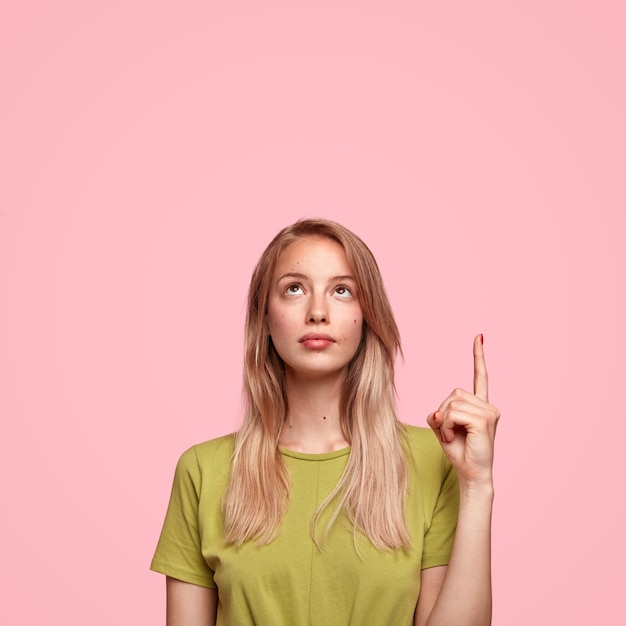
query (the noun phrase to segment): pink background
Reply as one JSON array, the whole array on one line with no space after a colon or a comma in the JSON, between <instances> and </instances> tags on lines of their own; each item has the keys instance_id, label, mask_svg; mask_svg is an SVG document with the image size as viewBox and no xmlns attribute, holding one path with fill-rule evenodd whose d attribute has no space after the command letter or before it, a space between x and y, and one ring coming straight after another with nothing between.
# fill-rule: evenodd
<instances>
[{"instance_id":1,"label":"pink background","mask_svg":"<svg viewBox=\"0 0 626 626\"><path fill-rule=\"evenodd\" d=\"M473 334L484 332L492 400L503 412L497 443L497 496L494 519L494 625L623 624L624 498L623 494L625 307L626 13L622 2L360 2L272 3L22 1L3 4L0 25L0 417L2 625L162 624L165 582L148 568L164 515L176 459L191 444L234 430L239 422L243 306L248 279L261 250L278 229L302 216L322 216L340 221L362 236L378 257L403 335L405 361L398 373L401 418L418 425L454 386L471 386Z\"/></svg>"}]
</instances>

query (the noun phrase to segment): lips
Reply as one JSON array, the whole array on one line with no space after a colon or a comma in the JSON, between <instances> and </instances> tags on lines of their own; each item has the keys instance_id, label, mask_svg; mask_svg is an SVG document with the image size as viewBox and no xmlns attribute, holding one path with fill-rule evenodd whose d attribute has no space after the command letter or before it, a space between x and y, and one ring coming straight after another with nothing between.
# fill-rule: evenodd
<instances>
[{"instance_id":1,"label":"lips","mask_svg":"<svg viewBox=\"0 0 626 626\"><path fill-rule=\"evenodd\" d=\"M315 349L325 348L333 344L335 341L333 338L326 334L322 333L309 333L300 338L299 342L303 345L308 348Z\"/></svg>"},{"instance_id":2,"label":"lips","mask_svg":"<svg viewBox=\"0 0 626 626\"><path fill-rule=\"evenodd\" d=\"M299 340L301 343L310 340L324 340L334 342L334 339L328 335L323 333L310 333L305 335Z\"/></svg>"}]
</instances>

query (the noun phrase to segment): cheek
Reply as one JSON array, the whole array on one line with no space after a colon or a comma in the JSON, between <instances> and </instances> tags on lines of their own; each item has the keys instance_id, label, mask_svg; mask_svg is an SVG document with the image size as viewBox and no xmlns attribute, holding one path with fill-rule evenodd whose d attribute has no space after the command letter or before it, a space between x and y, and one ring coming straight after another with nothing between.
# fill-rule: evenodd
<instances>
[{"instance_id":1,"label":"cheek","mask_svg":"<svg viewBox=\"0 0 626 626\"><path fill-rule=\"evenodd\" d=\"M289 325L289 321L288 317L284 311L282 311L270 308L266 316L266 323L269 334L275 333L277 334L286 329Z\"/></svg>"},{"instance_id":2,"label":"cheek","mask_svg":"<svg viewBox=\"0 0 626 626\"><path fill-rule=\"evenodd\" d=\"M279 314L277 315L273 315L268 317L269 323L270 328L280 328L286 325L285 314Z\"/></svg>"},{"instance_id":3,"label":"cheek","mask_svg":"<svg viewBox=\"0 0 626 626\"><path fill-rule=\"evenodd\" d=\"M363 333L363 319L361 315L357 314L353 314L347 321L348 322L344 328L344 339L354 344L359 344Z\"/></svg>"}]
</instances>

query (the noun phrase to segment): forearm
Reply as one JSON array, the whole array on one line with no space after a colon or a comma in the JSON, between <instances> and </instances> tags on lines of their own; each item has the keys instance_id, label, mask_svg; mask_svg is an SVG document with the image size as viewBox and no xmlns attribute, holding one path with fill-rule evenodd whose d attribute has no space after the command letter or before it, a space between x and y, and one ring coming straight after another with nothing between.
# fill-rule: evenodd
<instances>
[{"instance_id":1,"label":"forearm","mask_svg":"<svg viewBox=\"0 0 626 626\"><path fill-rule=\"evenodd\" d=\"M492 604L491 577L491 522L493 499L493 486L489 484L470 488L461 488L459 515L454 544L444 582L430 616L426 626L487 626L491 624Z\"/></svg>"}]
</instances>

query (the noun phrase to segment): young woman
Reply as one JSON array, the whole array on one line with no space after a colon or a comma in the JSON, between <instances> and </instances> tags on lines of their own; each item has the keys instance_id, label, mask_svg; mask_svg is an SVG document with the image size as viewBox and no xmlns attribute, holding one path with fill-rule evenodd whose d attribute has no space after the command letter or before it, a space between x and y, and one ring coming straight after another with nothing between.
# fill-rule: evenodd
<instances>
[{"instance_id":1,"label":"young woman","mask_svg":"<svg viewBox=\"0 0 626 626\"><path fill-rule=\"evenodd\" d=\"M492 463L498 409L488 403L482 334L474 339L474 393L456 388L428 418L429 429L402 425L395 416L394 361L400 346L399 335L376 262L366 245L348 229L326 220L303 220L281 231L265 250L253 274L249 291L245 341L244 387L246 402L244 423L237 433L200 444L185 452L178 463L170 503L151 569L167 575L167 626L258 625L480 625L491 624L490 530L493 494Z\"/></svg>"}]
</instances>

